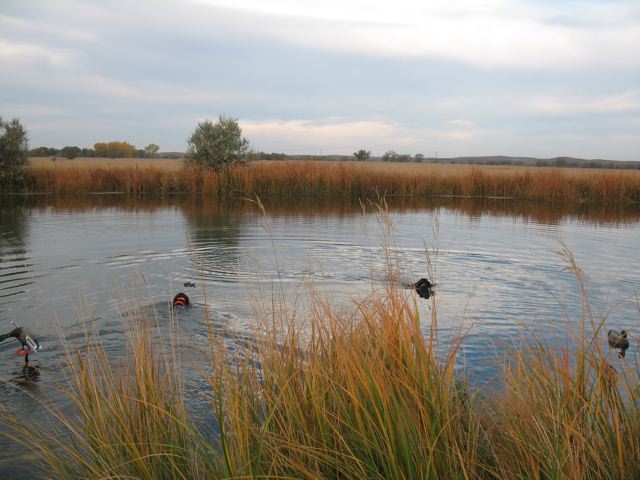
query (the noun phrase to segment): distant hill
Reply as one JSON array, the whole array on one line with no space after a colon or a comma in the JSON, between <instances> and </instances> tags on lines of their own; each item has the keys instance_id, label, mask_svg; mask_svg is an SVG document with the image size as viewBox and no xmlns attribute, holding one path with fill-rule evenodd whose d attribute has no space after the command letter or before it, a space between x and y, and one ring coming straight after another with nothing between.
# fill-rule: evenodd
<instances>
[{"instance_id":1,"label":"distant hill","mask_svg":"<svg viewBox=\"0 0 640 480\"><path fill-rule=\"evenodd\" d=\"M586 168L639 169L640 169L640 161L623 161L600 159L586 159L571 157L563 157L543 158L499 155L497 156L475 156L453 157L424 157L421 163L488 165L515 165ZM265 154L262 158L259 154L255 154L257 158L326 161L354 161L354 157L346 155L293 155L277 154L278 158L271 158L271 154ZM382 157L370 157L370 161L382 161ZM415 162L412 157L407 162Z\"/></svg>"},{"instance_id":2,"label":"distant hill","mask_svg":"<svg viewBox=\"0 0 640 480\"><path fill-rule=\"evenodd\" d=\"M186 154L183 152L160 152L155 155L155 157L159 158L174 159L181 159L185 158Z\"/></svg>"},{"instance_id":3,"label":"distant hill","mask_svg":"<svg viewBox=\"0 0 640 480\"><path fill-rule=\"evenodd\" d=\"M640 161L622 161L599 159L584 159L572 157L560 157L546 158L524 157L500 156L481 156L475 157L431 158L425 158L425 162L438 163L467 164L508 165L552 166L561 167L594 168L640 169Z\"/></svg>"}]
</instances>

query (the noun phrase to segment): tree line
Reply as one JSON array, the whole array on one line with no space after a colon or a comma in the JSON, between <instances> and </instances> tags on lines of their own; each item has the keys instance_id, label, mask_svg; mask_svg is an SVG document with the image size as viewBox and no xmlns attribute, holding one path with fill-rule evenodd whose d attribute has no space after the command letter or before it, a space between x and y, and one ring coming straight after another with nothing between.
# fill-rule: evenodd
<instances>
[{"instance_id":1,"label":"tree line","mask_svg":"<svg viewBox=\"0 0 640 480\"><path fill-rule=\"evenodd\" d=\"M5 123L0 117L0 187L9 189L19 184L24 179L24 168L30 156L63 156L70 159L80 156L104 158L141 158L158 156L159 146L155 144L149 144L143 149L136 149L134 145L123 141L97 142L92 149L75 146L66 146L60 149L42 146L29 150L27 130L17 118ZM187 140L188 149L185 158L186 162L199 164L217 170L225 168L229 165L246 162L250 156L249 141L244 137L236 119L221 115L217 122L206 120L199 122L195 130Z\"/></svg>"},{"instance_id":2,"label":"tree line","mask_svg":"<svg viewBox=\"0 0 640 480\"><path fill-rule=\"evenodd\" d=\"M149 144L142 150L124 141L98 142L92 148L81 148L77 146L66 146L60 149L42 146L29 150L27 131L17 118L5 123L0 116L0 187L19 183L29 156L41 156L74 158L79 156L105 158L149 158L159 156L159 145ZM241 164L251 160L283 160L296 157L278 153L252 152L249 147L249 142L244 136L236 118L220 115L216 123L208 119L200 122L187 140L187 151L185 155L178 153L174 154L179 158L217 170L223 169L232 164ZM564 167L571 166L598 168L640 168L640 162L620 162L601 160L594 161L563 157L543 160L539 159L518 157L462 157L446 159L427 158L422 154L399 154L390 149L380 158L384 162L415 162L493 164L511 164ZM353 153L347 160L365 161L371 159L371 150L361 149Z\"/></svg>"},{"instance_id":3,"label":"tree line","mask_svg":"<svg viewBox=\"0 0 640 480\"><path fill-rule=\"evenodd\" d=\"M416 154L413 158L410 154L399 154L392 150L385 152L381 158L382 161L387 162L409 162L414 161L419 163L424 161L425 159L424 155L420 153Z\"/></svg>"},{"instance_id":4,"label":"tree line","mask_svg":"<svg viewBox=\"0 0 640 480\"><path fill-rule=\"evenodd\" d=\"M70 159L78 157L99 158L152 158L158 154L160 147L156 144L149 144L143 149L139 149L125 141L112 141L110 142L99 142L94 144L93 148L83 148L76 146L66 146L60 149L51 147L42 146L29 150L29 156L36 157L64 157Z\"/></svg>"}]
</instances>

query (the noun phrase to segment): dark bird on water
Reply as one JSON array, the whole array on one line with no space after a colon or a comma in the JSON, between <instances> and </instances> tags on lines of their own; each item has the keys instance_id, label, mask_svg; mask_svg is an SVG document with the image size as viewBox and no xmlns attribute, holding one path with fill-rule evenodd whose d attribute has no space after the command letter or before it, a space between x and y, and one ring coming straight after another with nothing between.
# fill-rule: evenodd
<instances>
[{"instance_id":1,"label":"dark bird on water","mask_svg":"<svg viewBox=\"0 0 640 480\"><path fill-rule=\"evenodd\" d=\"M407 285L407 288L415 289L417 294L422 298L427 299L434 295L433 289L435 286L435 284L432 284L429 280L425 278L420 278L416 283Z\"/></svg>"},{"instance_id":2,"label":"dark bird on water","mask_svg":"<svg viewBox=\"0 0 640 480\"><path fill-rule=\"evenodd\" d=\"M191 288L195 288L195 283L188 281L184 283L184 287Z\"/></svg>"},{"instance_id":3,"label":"dark bird on water","mask_svg":"<svg viewBox=\"0 0 640 480\"><path fill-rule=\"evenodd\" d=\"M186 294L185 294L181 292L174 297L172 304L173 307L180 306L186 306L190 303L189 298Z\"/></svg>"},{"instance_id":4,"label":"dark bird on water","mask_svg":"<svg viewBox=\"0 0 640 480\"><path fill-rule=\"evenodd\" d=\"M17 327L12 320L12 324L15 328L11 331L9 333L0 335L0 342L1 342L10 337L16 338L21 344L21 348L16 351L16 355L22 355L25 359L25 363L28 363L28 356L30 351L36 351L40 349L40 345L37 339L29 329L22 327Z\"/></svg>"},{"instance_id":5,"label":"dark bird on water","mask_svg":"<svg viewBox=\"0 0 640 480\"><path fill-rule=\"evenodd\" d=\"M629 346L629 341L627 337L627 333L624 329L620 332L613 330L609 330L607 335L608 339L608 343L610 347L615 348L621 348L620 354L619 352L620 357L625 357L625 353Z\"/></svg>"}]
</instances>

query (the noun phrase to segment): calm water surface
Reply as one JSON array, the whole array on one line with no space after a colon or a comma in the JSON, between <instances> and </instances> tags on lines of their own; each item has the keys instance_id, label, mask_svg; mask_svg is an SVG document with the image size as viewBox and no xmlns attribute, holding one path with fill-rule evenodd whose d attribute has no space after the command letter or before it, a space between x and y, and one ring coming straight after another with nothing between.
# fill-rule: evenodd
<instances>
[{"instance_id":1,"label":"calm water surface","mask_svg":"<svg viewBox=\"0 0 640 480\"><path fill-rule=\"evenodd\" d=\"M179 290L188 293L194 306L180 318L182 333L195 343L206 342L204 288L208 296L208 309L216 325L242 338L250 338L256 326L255 308L270 304L272 294L282 293L290 304L304 305L304 280L312 280L319 291L341 306L368 295L373 287L386 281L385 262L381 242L383 230L380 217L371 207L364 212L359 205L269 204L265 216L249 201L226 207L205 200L137 201L102 196L91 199L23 199L0 204L0 334L11 330L10 321L32 328L45 348L30 357L39 368L35 374L23 371L22 358L13 355L18 344L13 338L0 344L0 403L36 416L47 417L36 399L45 398L64 408L66 400L55 392L65 373L60 335L72 343L82 331L82 323L94 318L107 350L115 356L124 353L121 319L127 299L137 295L145 308L154 309L161 323L167 319L167 303ZM564 260L555 253L565 242L586 274L591 305L610 312L607 327L640 333L640 250L640 212L636 209L595 209L489 201L443 199L391 202L389 212L395 231L394 242L404 278L408 281L431 275L438 283L439 323L443 340L456 333L461 323L471 328L462 346L461 366L477 384L491 379L495 374L494 361L503 354L499 344L513 342L533 329L544 331L552 339L561 340L580 320L580 297L575 276L563 270ZM14 444L0 437L0 477L10 478L24 453ZM205 387L193 373L187 383L195 392ZM431 302L421 300L427 333ZM635 343L624 360L631 364L637 361ZM430 249L434 271L428 272L425 248ZM184 288L185 281L193 281L197 288Z\"/></svg>"}]
</instances>

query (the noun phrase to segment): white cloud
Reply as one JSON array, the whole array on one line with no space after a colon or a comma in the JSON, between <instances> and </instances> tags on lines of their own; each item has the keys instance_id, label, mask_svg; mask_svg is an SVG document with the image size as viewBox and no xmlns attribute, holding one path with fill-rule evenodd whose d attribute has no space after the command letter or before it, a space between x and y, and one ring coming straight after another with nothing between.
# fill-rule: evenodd
<instances>
[{"instance_id":1,"label":"white cloud","mask_svg":"<svg viewBox=\"0 0 640 480\"><path fill-rule=\"evenodd\" d=\"M401 124L381 121L342 121L338 119L326 119L321 123L310 121L281 121L275 120L264 122L240 121L243 133L249 139L255 149L269 151L282 151L286 153L321 153L350 154L359 148L371 149L374 155L379 155L389 150L394 150L400 153L419 153L444 148L459 155L468 154L474 149L467 144L473 140L481 140L487 137L494 137L505 133L497 130L465 128L464 130L452 129L448 126L438 129L423 127L409 127Z\"/></svg>"},{"instance_id":2,"label":"white cloud","mask_svg":"<svg viewBox=\"0 0 640 480\"><path fill-rule=\"evenodd\" d=\"M475 124L472 124L474 123L467 120L461 119L453 119L455 120L450 120L445 123L448 125L458 127L471 127Z\"/></svg>"},{"instance_id":3,"label":"white cloud","mask_svg":"<svg viewBox=\"0 0 640 480\"><path fill-rule=\"evenodd\" d=\"M398 126L386 122L374 121L366 121L321 123L300 120L294 121L274 121L259 122L243 121L241 125L244 134L259 148L268 148L267 145L281 145L280 149L285 145L288 153L318 153L324 148L326 153L350 153L361 145L368 145L374 142L378 145L389 143L399 133Z\"/></svg>"},{"instance_id":4,"label":"white cloud","mask_svg":"<svg viewBox=\"0 0 640 480\"><path fill-rule=\"evenodd\" d=\"M248 29L283 39L289 42L324 49L362 54L402 57L439 57L486 67L496 66L532 69L553 67L562 69L597 65L640 66L640 58L636 53L640 40L640 30L634 20L640 13L640 4L632 2L596 5L579 2L559 5L552 2L532 4L516 0L486 0L424 1L400 0L391 4L386 0L339 0L311 1L275 0L267 2L255 0L191 0L198 3L259 16L262 20L245 22Z\"/></svg>"},{"instance_id":5,"label":"white cloud","mask_svg":"<svg viewBox=\"0 0 640 480\"><path fill-rule=\"evenodd\" d=\"M240 124L244 134L251 142L252 148L269 152L275 151L290 154L339 154L348 155L360 148L371 150L374 155L382 155L385 151L392 150L401 153L433 155L437 151L440 157L491 155L519 155L545 158L566 155L587 158L604 158L624 160L637 160L640 147L640 138L637 134L617 132L601 132L597 134L575 131L571 132L533 133L507 128L481 128L470 126L461 128L445 123L442 128L410 127L402 124L382 121L342 121L338 119L327 119L321 123L303 120L291 121L270 120L265 122L241 120ZM611 153L611 144L616 144L616 153Z\"/></svg>"},{"instance_id":6,"label":"white cloud","mask_svg":"<svg viewBox=\"0 0 640 480\"><path fill-rule=\"evenodd\" d=\"M0 27L2 31L20 35L24 37L38 37L49 36L59 40L77 42L93 42L99 39L96 33L87 28L78 28L67 25L61 25L51 21L30 19L28 20L22 18L0 14Z\"/></svg>"},{"instance_id":7,"label":"white cloud","mask_svg":"<svg viewBox=\"0 0 640 480\"><path fill-rule=\"evenodd\" d=\"M21 116L40 117L44 118L54 116L58 116L63 115L65 112L64 108L45 105L22 104L14 103L7 103L2 105L4 113L8 112L11 113L15 112L14 116Z\"/></svg>"},{"instance_id":8,"label":"white cloud","mask_svg":"<svg viewBox=\"0 0 640 480\"><path fill-rule=\"evenodd\" d=\"M467 141L477 138L475 134L476 133L465 130L455 130L453 131L449 131L440 133L439 136L441 138L450 140Z\"/></svg>"},{"instance_id":9,"label":"white cloud","mask_svg":"<svg viewBox=\"0 0 640 480\"><path fill-rule=\"evenodd\" d=\"M563 97L553 96L542 96L526 100L521 103L526 110L537 113L556 115L597 114L622 113L629 112L640 112L640 92L625 92L620 94L601 96L569 96Z\"/></svg>"},{"instance_id":10,"label":"white cloud","mask_svg":"<svg viewBox=\"0 0 640 480\"><path fill-rule=\"evenodd\" d=\"M19 43L1 39L0 37L0 62L4 63L13 62L22 64L31 62L32 63L45 62L58 67L63 67L69 65L76 56L75 52L71 49L55 48L48 47L36 44Z\"/></svg>"}]
</instances>

